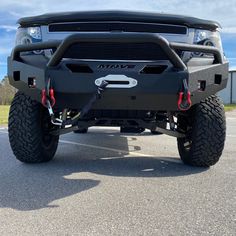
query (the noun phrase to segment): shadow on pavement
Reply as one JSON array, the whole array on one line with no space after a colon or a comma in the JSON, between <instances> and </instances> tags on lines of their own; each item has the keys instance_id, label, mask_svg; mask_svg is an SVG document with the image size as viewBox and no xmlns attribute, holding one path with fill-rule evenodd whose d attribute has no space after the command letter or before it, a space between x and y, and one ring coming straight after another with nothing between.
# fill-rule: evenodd
<instances>
[{"instance_id":1,"label":"shadow on pavement","mask_svg":"<svg viewBox=\"0 0 236 236\"><path fill-rule=\"evenodd\" d=\"M15 169L16 173L10 173L6 176L1 176L0 189L1 192L0 197L0 208L11 208L24 211L34 210L49 207L58 207L49 203L59 199L64 198L71 195L79 193L92 188L98 185L100 181L91 179L66 179L64 176L71 174L73 172L70 166L62 166L56 162L50 162L52 163L37 165L32 165L18 164Z\"/></svg>"},{"instance_id":2,"label":"shadow on pavement","mask_svg":"<svg viewBox=\"0 0 236 236\"><path fill-rule=\"evenodd\" d=\"M157 178L174 177L196 174L207 170L203 168L195 168L184 165L175 158L169 157L150 157L128 156L124 153L117 153L113 151L105 150L97 150L86 147L73 145L61 144L58 152L53 162L36 165L30 165L22 164L16 161L11 160L9 171L0 173L0 207L16 209L22 211L34 210L44 208L57 207L52 202L90 189L99 185L100 180L77 178L75 179L67 178L66 176L76 173L88 172L106 176L121 177L127 177L148 178L153 177ZM126 149L128 155L128 145L127 138L120 135L116 135L108 138L115 140L118 146ZM135 150L140 150L140 147L135 147ZM90 138L86 136L84 139ZM95 177L99 179L99 175Z\"/></svg>"}]
</instances>

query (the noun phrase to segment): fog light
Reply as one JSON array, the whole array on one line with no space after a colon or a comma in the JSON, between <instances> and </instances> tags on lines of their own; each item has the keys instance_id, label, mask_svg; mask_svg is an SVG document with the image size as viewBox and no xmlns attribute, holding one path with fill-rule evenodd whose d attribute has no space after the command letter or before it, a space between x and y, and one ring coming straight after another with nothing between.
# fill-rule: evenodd
<instances>
[{"instance_id":1,"label":"fog light","mask_svg":"<svg viewBox=\"0 0 236 236\"><path fill-rule=\"evenodd\" d=\"M25 36L21 38L21 44L25 45L26 44L31 44L32 43L32 39L28 36Z\"/></svg>"},{"instance_id":2,"label":"fog light","mask_svg":"<svg viewBox=\"0 0 236 236\"><path fill-rule=\"evenodd\" d=\"M207 40L202 40L204 41L203 44L205 46L213 46L214 47L215 46L213 42L209 39L205 39Z\"/></svg>"}]
</instances>

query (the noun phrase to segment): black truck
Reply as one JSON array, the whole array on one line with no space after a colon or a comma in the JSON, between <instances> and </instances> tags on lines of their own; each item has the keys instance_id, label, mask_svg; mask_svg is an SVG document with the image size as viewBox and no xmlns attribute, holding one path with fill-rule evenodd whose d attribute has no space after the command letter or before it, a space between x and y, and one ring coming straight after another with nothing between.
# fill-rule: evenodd
<instances>
[{"instance_id":1,"label":"black truck","mask_svg":"<svg viewBox=\"0 0 236 236\"><path fill-rule=\"evenodd\" d=\"M220 26L217 22L184 16L154 13L119 11L90 11L47 14L38 16L22 18L18 21L19 25L16 35L16 45L8 59L8 74L11 85L18 89L11 105L9 117L9 138L12 150L18 160L28 163L37 163L49 161L54 157L58 144L59 136L72 131L84 133L92 126L114 126L121 127L121 131L143 132L147 128L154 134L161 133L176 137L180 156L184 163L195 166L207 167L215 164L219 159L224 148L226 125L224 107L216 93L226 87L228 75L228 63L223 52L220 35Z\"/></svg>"}]
</instances>

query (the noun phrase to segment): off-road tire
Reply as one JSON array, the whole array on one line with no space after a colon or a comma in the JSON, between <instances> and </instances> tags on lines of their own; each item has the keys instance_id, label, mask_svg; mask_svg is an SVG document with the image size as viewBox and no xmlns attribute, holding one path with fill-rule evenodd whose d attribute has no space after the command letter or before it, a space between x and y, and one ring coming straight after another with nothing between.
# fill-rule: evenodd
<instances>
[{"instance_id":1,"label":"off-road tire","mask_svg":"<svg viewBox=\"0 0 236 236\"><path fill-rule=\"evenodd\" d=\"M88 128L78 128L80 129L74 130L74 133L84 134L88 132Z\"/></svg>"},{"instance_id":2,"label":"off-road tire","mask_svg":"<svg viewBox=\"0 0 236 236\"><path fill-rule=\"evenodd\" d=\"M11 105L9 116L9 138L10 144L14 154L19 161L26 163L36 163L47 162L51 160L54 156L56 152L58 144L59 136L54 136L48 133L51 127L50 118L48 112L41 104L27 96L21 92L17 92L15 96Z\"/></svg>"},{"instance_id":3,"label":"off-road tire","mask_svg":"<svg viewBox=\"0 0 236 236\"><path fill-rule=\"evenodd\" d=\"M184 163L189 165L201 167L208 167L213 165L218 162L224 148L225 139L226 135L226 124L224 108L221 99L215 95L212 95L200 103L195 105L186 113L188 116L184 118L184 116L178 116L179 128L187 132L187 138L178 138L177 140L179 153L181 158Z\"/></svg>"}]
</instances>

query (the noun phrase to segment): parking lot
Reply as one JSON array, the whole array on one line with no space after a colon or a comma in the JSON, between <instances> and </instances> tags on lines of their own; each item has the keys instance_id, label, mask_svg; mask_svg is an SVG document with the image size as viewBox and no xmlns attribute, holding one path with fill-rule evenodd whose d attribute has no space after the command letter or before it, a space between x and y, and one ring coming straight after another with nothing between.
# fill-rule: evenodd
<instances>
[{"instance_id":1,"label":"parking lot","mask_svg":"<svg viewBox=\"0 0 236 236\"><path fill-rule=\"evenodd\" d=\"M236 229L236 112L229 112L227 116L227 139L224 153L219 163L211 168L195 168L183 165L178 156L175 138L164 135L153 136L148 131L139 135L128 135L120 134L118 128L96 128L90 129L88 134L69 134L61 137L59 148L54 160L50 163L35 165L26 165L15 160L8 142L7 128L0 128L0 235L221 235L235 235Z\"/></svg>"}]
</instances>

